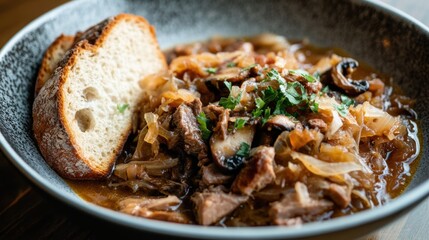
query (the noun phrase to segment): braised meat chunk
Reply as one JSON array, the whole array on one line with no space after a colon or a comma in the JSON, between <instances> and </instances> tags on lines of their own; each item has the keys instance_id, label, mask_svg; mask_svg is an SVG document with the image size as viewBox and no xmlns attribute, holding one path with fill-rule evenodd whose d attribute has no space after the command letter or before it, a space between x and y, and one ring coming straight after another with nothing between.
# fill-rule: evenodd
<instances>
[{"instance_id":1,"label":"braised meat chunk","mask_svg":"<svg viewBox=\"0 0 429 240\"><path fill-rule=\"evenodd\" d=\"M230 174L226 174L219 170L217 166L213 163L207 166L203 166L201 169L202 173L202 183L208 186L213 185L221 185L226 184L232 180L234 175Z\"/></svg>"},{"instance_id":2,"label":"braised meat chunk","mask_svg":"<svg viewBox=\"0 0 429 240\"><path fill-rule=\"evenodd\" d=\"M251 159L241 171L236 178L232 186L232 191L240 193L246 195L251 195L253 191L257 191L263 188L267 185L275 180L274 165L274 157L275 153L273 147L261 146L253 150L254 152L251 157Z\"/></svg>"},{"instance_id":3,"label":"braised meat chunk","mask_svg":"<svg viewBox=\"0 0 429 240\"><path fill-rule=\"evenodd\" d=\"M192 196L192 200L195 204L196 218L198 223L206 226L215 223L230 213L247 200L247 196L241 196L236 194L226 193L220 190L211 191L197 192Z\"/></svg>"},{"instance_id":4,"label":"braised meat chunk","mask_svg":"<svg viewBox=\"0 0 429 240\"><path fill-rule=\"evenodd\" d=\"M301 223L305 219L316 219L317 216L333 208L334 204L328 200L322 199L321 200L310 197L309 193L306 186L302 183L298 182L295 185L295 193L290 193L280 201L275 202L271 204L270 212L269 213L272 218L274 223L278 225L292 225Z\"/></svg>"},{"instance_id":5,"label":"braised meat chunk","mask_svg":"<svg viewBox=\"0 0 429 240\"><path fill-rule=\"evenodd\" d=\"M174 222L179 223L191 223L190 219L186 215L173 211L173 207L179 205L180 201L177 197L173 196L169 196L164 198L130 198L124 199L118 202L119 211L133 215L138 216L159 220Z\"/></svg>"},{"instance_id":6,"label":"braised meat chunk","mask_svg":"<svg viewBox=\"0 0 429 240\"><path fill-rule=\"evenodd\" d=\"M207 147L202 138L201 130L199 129L194 111L193 109L185 104L181 104L173 115L173 122L177 127L177 131L183 139L184 145L184 150L187 154L197 156L199 161L201 165L205 164L208 160L207 153Z\"/></svg>"}]
</instances>

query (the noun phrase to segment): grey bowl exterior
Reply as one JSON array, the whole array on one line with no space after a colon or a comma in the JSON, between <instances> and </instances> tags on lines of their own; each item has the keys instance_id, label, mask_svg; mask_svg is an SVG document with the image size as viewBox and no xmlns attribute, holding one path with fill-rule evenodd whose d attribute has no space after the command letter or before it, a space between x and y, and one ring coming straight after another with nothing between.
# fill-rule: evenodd
<instances>
[{"instance_id":1,"label":"grey bowl exterior","mask_svg":"<svg viewBox=\"0 0 429 240\"><path fill-rule=\"evenodd\" d=\"M38 186L58 199L80 210L105 220L143 231L165 235L191 238L212 239L303 239L310 238L315 239L350 238L364 235L394 220L414 207L429 195L429 164L427 143L429 130L429 107L429 88L425 87L425 82L429 77L429 29L409 16L382 3L370 1L314 0L297 1L289 0L248 1L244 0L228 0L208 1L190 0L186 1L174 0L126 0L122 1L110 0L79 0L70 2L45 14L27 26L11 39L0 52L0 142L1 148L15 166L26 176ZM339 47L384 73L388 73L403 90L408 95L416 99L423 139L422 158L417 172L411 184L405 193L385 206L353 215L319 223L311 223L298 227L219 228L215 227L187 226L149 220L130 216L99 207L81 200L55 172L45 163L33 139L31 113L35 77L43 54L48 45L61 33L72 34L96 23L105 18L123 12L128 12L144 16L156 27L159 41L164 49L176 44L206 39L213 35L236 36L270 32L283 35L293 39L307 38L316 45Z\"/></svg>"}]
</instances>

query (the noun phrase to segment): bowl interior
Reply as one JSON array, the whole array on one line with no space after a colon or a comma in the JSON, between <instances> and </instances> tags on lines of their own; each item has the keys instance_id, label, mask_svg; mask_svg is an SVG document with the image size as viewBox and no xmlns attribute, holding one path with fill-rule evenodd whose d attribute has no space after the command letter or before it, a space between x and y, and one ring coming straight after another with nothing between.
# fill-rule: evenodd
<instances>
[{"instance_id":1,"label":"bowl interior","mask_svg":"<svg viewBox=\"0 0 429 240\"><path fill-rule=\"evenodd\" d=\"M214 35L229 36L251 35L264 32L271 32L295 39L307 38L313 43L320 46L332 46L342 48L358 59L365 61L378 70L391 76L407 95L417 100L416 110L421 120L420 129L422 133L422 143L426 143L429 131L429 122L424 120L428 118L429 89L422 86L429 77L429 37L427 32L394 14L389 14L384 10L369 3L354 1L328 0L285 1L277 0L260 1L234 0L203 1L195 0L184 1L174 0L140 1L136 0L95 0L91 1L73 1L65 6L51 12L34 22L14 38L5 48L0 55L0 131L7 143L13 150L24 162L14 162L18 165L26 164L41 177L48 180L50 189L56 189L64 198L79 199L65 183L45 162L41 156L33 139L31 113L35 78L43 53L52 41L60 34L73 34L90 26L110 16L123 12L133 13L144 16L155 26L158 38L162 48L167 48L176 44L206 39ZM407 191L410 191L429 179L428 148L423 147L420 165L416 174Z\"/></svg>"}]
</instances>

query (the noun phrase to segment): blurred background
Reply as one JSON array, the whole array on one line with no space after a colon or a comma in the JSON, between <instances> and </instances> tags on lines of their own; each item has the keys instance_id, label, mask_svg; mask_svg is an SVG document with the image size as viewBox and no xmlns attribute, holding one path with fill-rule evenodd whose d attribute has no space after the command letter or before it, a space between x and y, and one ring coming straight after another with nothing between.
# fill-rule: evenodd
<instances>
[{"instance_id":1,"label":"blurred background","mask_svg":"<svg viewBox=\"0 0 429 240\"><path fill-rule=\"evenodd\" d=\"M28 23L36 18L45 12L57 6L69 1L65 0L0 0L0 48L18 31Z\"/></svg>"},{"instance_id":2,"label":"blurred background","mask_svg":"<svg viewBox=\"0 0 429 240\"><path fill-rule=\"evenodd\" d=\"M68 1L66 0L0 0L0 48L20 29L32 20L49 10ZM426 19L429 24L429 0L382 0L380 1L385 2L406 12L421 21Z\"/></svg>"},{"instance_id":3,"label":"blurred background","mask_svg":"<svg viewBox=\"0 0 429 240\"><path fill-rule=\"evenodd\" d=\"M102 236L112 237L111 233L116 228L110 229L99 221L83 218L82 214L59 203L33 185L7 161L5 156L0 151L0 239L22 238L27 239L31 236L37 239L43 238L56 239L72 239L103 238ZM24 26L44 13L68 1L64 0L0 0L0 48L16 33ZM385 228L378 232L371 235L364 239L429 239L422 237L427 235L429 226L428 220L429 212L429 200L426 200L423 204L394 224ZM429 0L381 0L384 2L402 10L429 26Z\"/></svg>"}]
</instances>

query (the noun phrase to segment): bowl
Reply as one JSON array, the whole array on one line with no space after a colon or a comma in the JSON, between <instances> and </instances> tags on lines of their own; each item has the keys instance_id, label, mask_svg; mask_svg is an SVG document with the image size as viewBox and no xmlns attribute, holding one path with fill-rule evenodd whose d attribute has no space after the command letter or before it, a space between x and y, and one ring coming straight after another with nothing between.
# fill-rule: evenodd
<instances>
[{"instance_id":1,"label":"bowl","mask_svg":"<svg viewBox=\"0 0 429 240\"><path fill-rule=\"evenodd\" d=\"M183 1L154 0L150 1L126 0L92 0L88 1L72 1L45 14L24 28L9 41L0 52L0 138L1 148L15 166L28 178L41 188L61 201L89 214L108 221L142 231L169 236L211 239L227 238L232 239L289 239L304 238L331 239L335 237L348 239L366 234L394 220L414 207L429 195L429 157L426 145L429 132L429 107L429 88L421 87L429 77L429 29L409 16L380 2L366 1L321 0L287 1L274 0L262 1L230 0L206 1L195 0ZM420 164L412 182L403 194L384 206L324 222L310 223L297 227L276 227L230 228L192 226L161 222L126 215L88 203L77 196L63 180L44 161L33 138L31 112L35 79L44 51L55 38L62 33L71 34L84 29L108 17L123 12L133 13L144 16L156 27L159 42L162 48L167 48L179 43L191 42L206 39L214 35L232 36L251 35L263 32L270 32L294 39L306 38L318 46L332 46L342 48L358 59L365 61L376 69L391 76L407 95L417 100L416 110L419 116L422 135L422 150Z\"/></svg>"}]
</instances>

